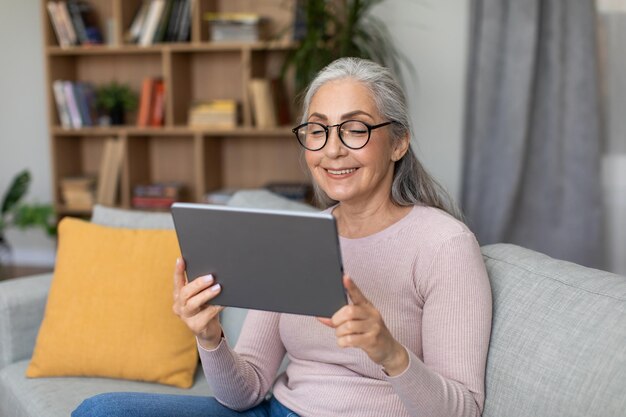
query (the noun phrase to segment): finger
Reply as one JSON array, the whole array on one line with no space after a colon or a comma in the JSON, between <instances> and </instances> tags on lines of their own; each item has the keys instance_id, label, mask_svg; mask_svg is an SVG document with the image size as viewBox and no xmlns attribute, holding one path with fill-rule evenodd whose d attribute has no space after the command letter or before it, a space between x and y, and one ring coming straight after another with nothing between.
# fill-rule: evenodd
<instances>
[{"instance_id":1,"label":"finger","mask_svg":"<svg viewBox=\"0 0 626 417\"><path fill-rule=\"evenodd\" d=\"M335 313L331 319L333 324L333 327L337 327L347 322L357 320L364 320L369 317L367 312L362 305L357 305L351 304L343 307Z\"/></svg>"},{"instance_id":2,"label":"finger","mask_svg":"<svg viewBox=\"0 0 626 417\"><path fill-rule=\"evenodd\" d=\"M344 348L350 347L357 348L364 348L370 344L370 337L364 334L350 334L345 336L339 337L337 339L337 346Z\"/></svg>"},{"instance_id":3,"label":"finger","mask_svg":"<svg viewBox=\"0 0 626 417\"><path fill-rule=\"evenodd\" d=\"M343 283L353 304L358 305L366 305L370 304L369 300L367 299L349 276L344 275L343 279Z\"/></svg>"},{"instance_id":4,"label":"finger","mask_svg":"<svg viewBox=\"0 0 626 417\"><path fill-rule=\"evenodd\" d=\"M185 274L184 276L185 266L185 261L181 258L177 258L174 271L174 298L176 298L186 283Z\"/></svg>"},{"instance_id":5,"label":"finger","mask_svg":"<svg viewBox=\"0 0 626 417\"><path fill-rule=\"evenodd\" d=\"M211 300L217 296L220 292L221 288L220 284L216 284L188 299L184 306L185 315L190 316L197 313L204 306Z\"/></svg>"},{"instance_id":6,"label":"finger","mask_svg":"<svg viewBox=\"0 0 626 417\"><path fill-rule=\"evenodd\" d=\"M212 274L208 274L197 278L185 285L180 291L180 297L183 303L186 303L188 299L189 299L205 289L213 285L215 281L215 279Z\"/></svg>"},{"instance_id":7,"label":"finger","mask_svg":"<svg viewBox=\"0 0 626 417\"><path fill-rule=\"evenodd\" d=\"M339 326L335 328L335 333L337 337L341 337L352 334L363 334L376 331L375 325L370 321L364 320L356 321L348 321Z\"/></svg>"},{"instance_id":8,"label":"finger","mask_svg":"<svg viewBox=\"0 0 626 417\"><path fill-rule=\"evenodd\" d=\"M321 323L331 328L335 328L334 327L332 320L332 319L320 317L317 317L317 320Z\"/></svg>"}]
</instances>

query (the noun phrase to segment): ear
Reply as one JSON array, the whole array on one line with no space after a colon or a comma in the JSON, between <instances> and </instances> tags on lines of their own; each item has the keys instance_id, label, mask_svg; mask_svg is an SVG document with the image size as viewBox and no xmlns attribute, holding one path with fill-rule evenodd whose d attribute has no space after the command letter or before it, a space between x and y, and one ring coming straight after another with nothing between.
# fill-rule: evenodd
<instances>
[{"instance_id":1,"label":"ear","mask_svg":"<svg viewBox=\"0 0 626 417\"><path fill-rule=\"evenodd\" d=\"M395 163L402 158L408 151L410 146L410 135L407 133L404 137L399 140L395 142L395 146L392 152L392 159Z\"/></svg>"}]
</instances>

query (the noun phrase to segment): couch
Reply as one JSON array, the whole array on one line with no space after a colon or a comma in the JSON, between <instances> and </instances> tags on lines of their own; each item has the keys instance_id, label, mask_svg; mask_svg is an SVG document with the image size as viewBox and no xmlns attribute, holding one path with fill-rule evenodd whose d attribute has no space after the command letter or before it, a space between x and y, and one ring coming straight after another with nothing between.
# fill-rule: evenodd
<instances>
[{"instance_id":1,"label":"couch","mask_svg":"<svg viewBox=\"0 0 626 417\"><path fill-rule=\"evenodd\" d=\"M563 416L626 417L626 277L557 260L536 252L508 244L496 244L481 248L493 290L493 325L487 363L485 417L552 417ZM52 273L0 282L0 417L65 417L85 398L102 392L131 391L201 395L211 394L199 367L193 387L188 390L150 383L100 378L50 378L28 379L24 376L43 314ZM129 226L149 228L171 228L171 220L167 214L132 213L100 207L96 209L92 221L113 226ZM286 201L263 191L249 191L235 194L230 205L306 210L313 208ZM222 318L226 336L234 343L246 312L238 309L225 309Z\"/></svg>"}]
</instances>

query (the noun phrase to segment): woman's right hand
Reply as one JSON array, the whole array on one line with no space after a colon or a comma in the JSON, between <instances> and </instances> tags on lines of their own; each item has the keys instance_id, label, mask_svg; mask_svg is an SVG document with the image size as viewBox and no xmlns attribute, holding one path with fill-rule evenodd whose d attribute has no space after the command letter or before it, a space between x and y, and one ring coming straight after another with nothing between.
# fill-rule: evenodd
<instances>
[{"instance_id":1,"label":"woman's right hand","mask_svg":"<svg viewBox=\"0 0 626 417\"><path fill-rule=\"evenodd\" d=\"M175 268L174 275L173 311L191 330L197 337L201 346L209 350L217 347L221 341L222 329L219 320L219 314L224 307L206 304L221 292L221 286L215 283L212 275L201 276L189 283L185 277L185 261L178 257Z\"/></svg>"}]
</instances>

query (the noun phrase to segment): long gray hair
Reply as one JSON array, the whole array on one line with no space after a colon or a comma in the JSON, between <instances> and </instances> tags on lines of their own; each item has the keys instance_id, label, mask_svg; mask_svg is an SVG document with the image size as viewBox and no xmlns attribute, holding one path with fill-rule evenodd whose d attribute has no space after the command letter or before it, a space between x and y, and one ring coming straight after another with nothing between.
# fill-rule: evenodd
<instances>
[{"instance_id":1,"label":"long gray hair","mask_svg":"<svg viewBox=\"0 0 626 417\"><path fill-rule=\"evenodd\" d=\"M331 81L348 78L362 83L369 89L377 110L384 120L393 120L400 123L391 124L391 140L398 141L412 133L406 100L403 90L387 68L369 60L349 57L337 59L320 71L306 90L303 101L303 110L302 123L306 122L312 98L323 85ZM390 197L393 203L400 206L411 206L419 203L438 208L445 211L458 219L462 219L462 214L450 196L445 190L425 169L419 161L411 147L402 158L395 163L393 180ZM313 181L315 197L319 205L325 208L337 203L333 200Z\"/></svg>"}]
</instances>

